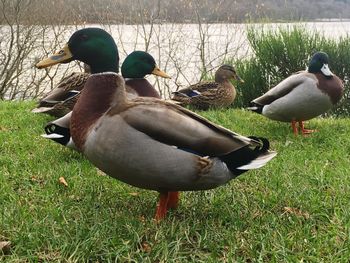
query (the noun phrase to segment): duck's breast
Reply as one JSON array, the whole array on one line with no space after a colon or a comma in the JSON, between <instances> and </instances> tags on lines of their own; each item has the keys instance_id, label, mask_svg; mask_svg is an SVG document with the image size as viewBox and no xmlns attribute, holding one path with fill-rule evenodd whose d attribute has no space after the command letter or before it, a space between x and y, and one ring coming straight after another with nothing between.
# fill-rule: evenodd
<instances>
[{"instance_id":1,"label":"duck's breast","mask_svg":"<svg viewBox=\"0 0 350 263\"><path fill-rule=\"evenodd\" d=\"M225 164L217 158L204 158L192 153L181 150L173 146L161 143L154 139L130 126L118 115L112 116L104 116L94 127L87 137L84 153L91 162L104 172L113 177L136 187L160 191L179 190L183 191L190 190L201 190L214 188L225 183L234 177Z\"/></svg>"},{"instance_id":2,"label":"duck's breast","mask_svg":"<svg viewBox=\"0 0 350 263\"><path fill-rule=\"evenodd\" d=\"M287 94L272 102L271 104L264 106L262 113L264 115L271 119L280 121L289 122L293 120L299 121L311 119L329 110L333 105L331 100L329 96L320 90L317 86L317 78L306 78L302 83L297 86Z\"/></svg>"}]
</instances>

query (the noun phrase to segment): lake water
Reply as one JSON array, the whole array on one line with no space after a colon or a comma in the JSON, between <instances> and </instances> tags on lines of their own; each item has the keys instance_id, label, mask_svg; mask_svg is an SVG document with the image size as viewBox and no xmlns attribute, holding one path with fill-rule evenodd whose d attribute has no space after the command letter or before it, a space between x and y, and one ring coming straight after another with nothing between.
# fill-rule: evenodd
<instances>
[{"instance_id":1,"label":"lake water","mask_svg":"<svg viewBox=\"0 0 350 263\"><path fill-rule=\"evenodd\" d=\"M154 25L120 25L102 26L111 33L117 42L122 63L126 55L134 50L145 50L154 56L160 68L168 73L173 79L166 80L150 76L148 78L150 82L155 84L164 97L168 97L170 92L197 82L201 77L201 73L204 68L213 73L224 61L230 58L241 58L252 54L246 36L247 24L156 24ZM19 85L25 86L29 77L33 80L31 85L35 86L36 80L42 78L44 70L37 70L33 66L37 60L44 57L46 53L50 53L59 47L52 48L52 39L55 34L53 29L47 28L45 37L37 40L42 42L45 49L39 48L26 57L27 71L22 74ZM350 31L350 22L314 22L299 24L306 26L309 31L317 31L331 38L337 38L348 35ZM44 82L38 87L41 93L50 89L60 80L63 75L73 71L81 70L76 66L68 65L61 65L48 70L51 78L47 78L51 84ZM62 34L56 34L57 42L62 46L77 28L88 27L84 26L66 26ZM263 27L270 29L275 29L279 27L291 27L297 24L252 24L248 26ZM6 35L7 30L2 27L1 34ZM90 26L101 27L100 25L88 25Z\"/></svg>"},{"instance_id":2,"label":"lake water","mask_svg":"<svg viewBox=\"0 0 350 263\"><path fill-rule=\"evenodd\" d=\"M217 68L228 58L240 58L251 55L251 51L246 36L247 24L211 24L207 25L189 24L165 24L163 25L156 25L152 32L155 32L151 38L148 50L156 59L160 67L173 77L171 80L159 81L169 90L174 90L197 82L200 78L203 67L214 73ZM127 53L134 49L145 50L145 43L144 36L151 31L151 25L146 26L145 31L141 26L120 25L116 26L111 26L110 30L117 41L120 51L122 60ZM322 33L327 37L336 38L350 34L350 22L316 22L312 23L299 24L305 25L308 30ZM281 27L292 27L298 24L274 23L276 24L254 24L248 26L260 27L264 27L268 29L275 29ZM154 76L149 76L150 81L156 82ZM164 95L168 95L166 91Z\"/></svg>"}]
</instances>

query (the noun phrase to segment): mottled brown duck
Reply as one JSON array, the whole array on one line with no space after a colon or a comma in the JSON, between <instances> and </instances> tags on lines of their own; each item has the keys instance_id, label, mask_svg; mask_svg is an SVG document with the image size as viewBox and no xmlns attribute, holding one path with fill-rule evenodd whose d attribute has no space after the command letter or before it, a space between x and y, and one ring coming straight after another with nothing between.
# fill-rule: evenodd
<instances>
[{"instance_id":1,"label":"mottled brown duck","mask_svg":"<svg viewBox=\"0 0 350 263\"><path fill-rule=\"evenodd\" d=\"M215 74L215 81L201 82L190 86L184 89L179 90L173 93L172 100L178 101L183 106L189 105L202 110L206 110L210 108L218 108L227 107L231 105L234 101L236 97L236 90L230 80L235 79L243 82L236 72L233 66L229 65L223 65L219 67Z\"/></svg>"}]
</instances>

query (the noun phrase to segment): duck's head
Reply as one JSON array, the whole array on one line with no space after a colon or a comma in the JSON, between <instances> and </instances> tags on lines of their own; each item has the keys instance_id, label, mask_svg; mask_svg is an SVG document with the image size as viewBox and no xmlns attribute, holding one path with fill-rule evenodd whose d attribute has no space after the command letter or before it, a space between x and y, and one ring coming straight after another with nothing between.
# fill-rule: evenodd
<instances>
[{"instance_id":1,"label":"duck's head","mask_svg":"<svg viewBox=\"0 0 350 263\"><path fill-rule=\"evenodd\" d=\"M111 35L104 30L99 28L87 28L76 31L71 37L65 47L55 54L43 60L36 64L36 67L43 68L51 66L60 63L67 63L73 60L79 60L89 65L92 73L109 72L107 71L115 72L119 72L119 58L117 46Z\"/></svg>"},{"instance_id":2,"label":"duck's head","mask_svg":"<svg viewBox=\"0 0 350 263\"><path fill-rule=\"evenodd\" d=\"M220 66L216 72L215 75L215 80L219 82L220 81L222 80L233 79L237 80L243 83L244 83L244 80L240 78L236 72L235 68L231 65L223 64L225 65Z\"/></svg>"},{"instance_id":3,"label":"duck's head","mask_svg":"<svg viewBox=\"0 0 350 263\"><path fill-rule=\"evenodd\" d=\"M317 52L311 57L308 68L308 72L313 73L321 73L325 76L330 78L331 76L332 78L333 74L330 70L328 65L329 61L329 59L328 55L324 52Z\"/></svg>"},{"instance_id":4,"label":"duck's head","mask_svg":"<svg viewBox=\"0 0 350 263\"><path fill-rule=\"evenodd\" d=\"M121 72L123 77L126 78L143 78L147 75L149 74L153 74L164 78L171 78L166 73L160 70L155 61L155 60L149 53L141 51L134 51L127 56L123 63L121 67Z\"/></svg>"}]
</instances>

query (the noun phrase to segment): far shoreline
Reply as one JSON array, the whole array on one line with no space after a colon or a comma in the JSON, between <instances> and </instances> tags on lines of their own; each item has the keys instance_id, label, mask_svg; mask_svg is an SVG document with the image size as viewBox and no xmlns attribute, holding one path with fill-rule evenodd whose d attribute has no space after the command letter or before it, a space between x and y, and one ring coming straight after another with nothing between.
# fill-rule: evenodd
<instances>
[{"instance_id":1,"label":"far shoreline","mask_svg":"<svg viewBox=\"0 0 350 263\"><path fill-rule=\"evenodd\" d=\"M73 23L41 23L43 24L35 23L18 23L18 25L27 26L74 26L97 25L154 25L158 25L175 24L182 25L201 24L197 21L185 21L180 23L178 22L174 22L163 20L156 20L152 21L145 21L145 23L123 23L106 21L106 23L99 21L84 21ZM267 19L237 22L213 21L207 21L204 19L199 22L207 24L236 24L234 25L243 24L278 24L299 23L318 23L325 22L329 23L350 22L350 18L320 18L309 20L283 20L281 19L271 20ZM0 26L9 26L9 23L0 23Z\"/></svg>"}]
</instances>

